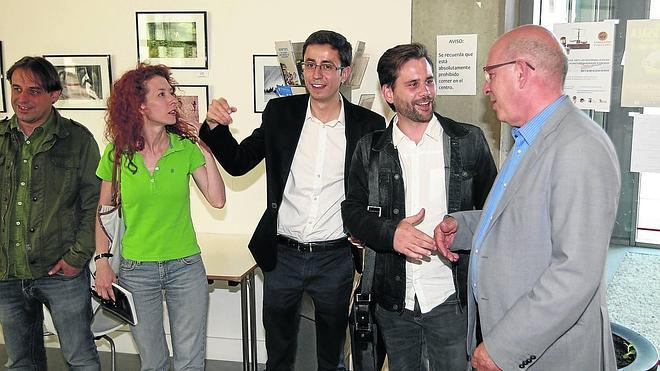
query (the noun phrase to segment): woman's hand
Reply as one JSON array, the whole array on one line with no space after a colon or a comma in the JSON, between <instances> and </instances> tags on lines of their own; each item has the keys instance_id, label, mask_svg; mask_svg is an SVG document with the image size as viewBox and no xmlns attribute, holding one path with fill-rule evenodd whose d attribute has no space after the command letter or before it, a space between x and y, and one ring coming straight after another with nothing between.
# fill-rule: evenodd
<instances>
[{"instance_id":1,"label":"woman's hand","mask_svg":"<svg viewBox=\"0 0 660 371\"><path fill-rule=\"evenodd\" d=\"M102 298L107 299L115 300L114 293L112 287L112 283L118 281L114 271L112 269L107 258L101 258L95 262L96 266L95 281L95 287L96 291Z\"/></svg>"}]
</instances>

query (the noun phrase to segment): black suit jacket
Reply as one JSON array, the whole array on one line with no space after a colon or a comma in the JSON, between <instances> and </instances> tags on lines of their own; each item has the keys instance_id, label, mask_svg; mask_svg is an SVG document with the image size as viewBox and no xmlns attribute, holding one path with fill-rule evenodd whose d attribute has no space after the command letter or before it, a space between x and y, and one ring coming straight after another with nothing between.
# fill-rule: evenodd
<instances>
[{"instance_id":1,"label":"black suit jacket","mask_svg":"<svg viewBox=\"0 0 660 371\"><path fill-rule=\"evenodd\" d=\"M263 113L261 126L239 144L230 133L228 126L220 125L211 131L207 124L203 124L200 134L201 139L209 146L223 168L233 176L243 175L252 169L265 158L267 182L267 206L249 243L249 247L258 265L266 272L275 268L277 253L276 244L278 211L282 201L284 189L300 136L308 104L309 94L273 99L269 101ZM368 133L385 127L385 121L383 117L369 110L353 104L343 98L344 102L346 146L345 163L345 174L348 174L353 153L359 139ZM343 180L347 191L348 176Z\"/></svg>"}]
</instances>

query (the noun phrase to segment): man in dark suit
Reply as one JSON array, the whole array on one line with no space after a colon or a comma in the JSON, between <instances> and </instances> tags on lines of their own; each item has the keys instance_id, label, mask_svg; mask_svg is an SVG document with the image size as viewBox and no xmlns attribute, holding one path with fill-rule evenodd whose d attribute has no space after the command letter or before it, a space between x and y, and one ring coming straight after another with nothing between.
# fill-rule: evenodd
<instances>
[{"instance_id":1,"label":"man in dark suit","mask_svg":"<svg viewBox=\"0 0 660 371\"><path fill-rule=\"evenodd\" d=\"M264 273L263 320L266 333L267 370L292 370L294 365L299 309L303 293L307 292L315 304L318 370L336 370L347 325L348 309L354 273L351 250L341 219L340 204L345 199L346 180L351 158L358 140L367 133L384 128L384 117L352 104L339 94L339 86L350 77L352 47L342 35L331 31L317 31L309 36L303 47L303 73L308 94L270 100L263 113L261 126L239 144L230 133L228 126L232 121L231 114L237 110L223 98L213 101L208 111L207 121L201 129L200 137L209 146L224 169L233 176L243 175L265 159L267 178L267 207L249 243L250 250Z\"/></svg>"}]
</instances>

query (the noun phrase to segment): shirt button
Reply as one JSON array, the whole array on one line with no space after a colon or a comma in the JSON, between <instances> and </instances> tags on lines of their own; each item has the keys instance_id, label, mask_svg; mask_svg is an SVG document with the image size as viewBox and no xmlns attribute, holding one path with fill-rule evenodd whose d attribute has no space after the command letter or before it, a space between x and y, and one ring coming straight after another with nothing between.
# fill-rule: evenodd
<instances>
[{"instance_id":1,"label":"shirt button","mask_svg":"<svg viewBox=\"0 0 660 371\"><path fill-rule=\"evenodd\" d=\"M522 152L521 148L520 150L519 148L517 151L517 154L521 154Z\"/></svg>"},{"instance_id":2,"label":"shirt button","mask_svg":"<svg viewBox=\"0 0 660 371\"><path fill-rule=\"evenodd\" d=\"M23 204L23 202L22 201L18 201L17 204L18 206L22 206Z\"/></svg>"},{"instance_id":3,"label":"shirt button","mask_svg":"<svg viewBox=\"0 0 660 371\"><path fill-rule=\"evenodd\" d=\"M27 144L31 144L31 141L30 140L26 140L25 144L26 143Z\"/></svg>"},{"instance_id":4,"label":"shirt button","mask_svg":"<svg viewBox=\"0 0 660 371\"><path fill-rule=\"evenodd\" d=\"M33 227L29 229L30 232L34 232L35 230L35 228Z\"/></svg>"},{"instance_id":5,"label":"shirt button","mask_svg":"<svg viewBox=\"0 0 660 371\"><path fill-rule=\"evenodd\" d=\"M29 161L27 159L23 159L23 163L27 163Z\"/></svg>"},{"instance_id":6,"label":"shirt button","mask_svg":"<svg viewBox=\"0 0 660 371\"><path fill-rule=\"evenodd\" d=\"M21 186L25 186L27 184L23 181L21 181L20 184Z\"/></svg>"},{"instance_id":7,"label":"shirt button","mask_svg":"<svg viewBox=\"0 0 660 371\"><path fill-rule=\"evenodd\" d=\"M154 170L158 171L159 169L159 168L157 165Z\"/></svg>"},{"instance_id":8,"label":"shirt button","mask_svg":"<svg viewBox=\"0 0 660 371\"><path fill-rule=\"evenodd\" d=\"M17 247L21 246L20 245L20 243L18 242L14 245Z\"/></svg>"},{"instance_id":9,"label":"shirt button","mask_svg":"<svg viewBox=\"0 0 660 371\"><path fill-rule=\"evenodd\" d=\"M17 226L20 226L21 224L20 220L19 222L18 220L16 223Z\"/></svg>"},{"instance_id":10,"label":"shirt button","mask_svg":"<svg viewBox=\"0 0 660 371\"><path fill-rule=\"evenodd\" d=\"M154 179L150 179L150 182L154 183L152 182L156 181Z\"/></svg>"},{"instance_id":11,"label":"shirt button","mask_svg":"<svg viewBox=\"0 0 660 371\"><path fill-rule=\"evenodd\" d=\"M277 208L277 204L275 203L271 203L271 208L276 209Z\"/></svg>"},{"instance_id":12,"label":"shirt button","mask_svg":"<svg viewBox=\"0 0 660 371\"><path fill-rule=\"evenodd\" d=\"M32 199L33 201L37 201L39 199L37 197L33 197Z\"/></svg>"},{"instance_id":13,"label":"shirt button","mask_svg":"<svg viewBox=\"0 0 660 371\"><path fill-rule=\"evenodd\" d=\"M392 210L393 214L398 215L399 211L399 210L400 209L396 208Z\"/></svg>"},{"instance_id":14,"label":"shirt button","mask_svg":"<svg viewBox=\"0 0 660 371\"><path fill-rule=\"evenodd\" d=\"M397 180L399 179L399 174L394 174L394 179Z\"/></svg>"}]
</instances>

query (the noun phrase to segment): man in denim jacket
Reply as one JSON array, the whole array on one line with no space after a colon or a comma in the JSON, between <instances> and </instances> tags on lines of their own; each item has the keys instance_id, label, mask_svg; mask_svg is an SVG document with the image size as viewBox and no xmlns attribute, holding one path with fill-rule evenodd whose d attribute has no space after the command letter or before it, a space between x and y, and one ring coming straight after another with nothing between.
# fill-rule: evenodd
<instances>
[{"instance_id":1,"label":"man in denim jacket","mask_svg":"<svg viewBox=\"0 0 660 371\"><path fill-rule=\"evenodd\" d=\"M475 126L457 122L434 113L435 86L431 61L424 46L420 44L405 44L390 49L379 59L378 72L383 96L396 113L387 129L367 136L359 142L351 164L347 197L342 206L342 214L349 233L377 252L372 296L376 302L376 318L387 350L390 370L420 370L426 368L426 353L431 370L465 370L467 366L466 337L468 312L464 309L467 277L467 257L455 265L436 253L433 231L447 213L462 210L481 209L496 175L496 168L482 131ZM372 205L369 200L369 178L374 176L370 161L375 155L378 168L377 178L378 202Z\"/></svg>"},{"instance_id":2,"label":"man in denim jacket","mask_svg":"<svg viewBox=\"0 0 660 371\"><path fill-rule=\"evenodd\" d=\"M62 117L52 105L59 99L62 88L55 68L42 57L23 57L6 72L11 85L11 104L15 113L10 119L0 122L0 320L8 355L7 370L47 370L43 333L43 304L48 307L58 334L63 355L71 370L101 370L90 325L92 315L87 264L94 250L94 226L100 183L94 174L99 158L98 146L90 132L80 124Z\"/></svg>"}]
</instances>

